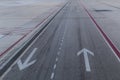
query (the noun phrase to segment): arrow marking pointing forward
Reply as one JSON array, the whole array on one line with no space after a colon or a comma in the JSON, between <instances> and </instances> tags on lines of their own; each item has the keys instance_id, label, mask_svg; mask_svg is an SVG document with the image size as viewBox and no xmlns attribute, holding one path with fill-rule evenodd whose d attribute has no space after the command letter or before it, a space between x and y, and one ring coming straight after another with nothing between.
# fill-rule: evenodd
<instances>
[{"instance_id":1,"label":"arrow marking pointing forward","mask_svg":"<svg viewBox=\"0 0 120 80\"><path fill-rule=\"evenodd\" d=\"M20 59L17 63L20 70L24 70L26 68L30 66L36 62L36 60L34 60L30 62L29 63L30 60L37 50L37 48L34 48L34 49L25 61L23 64L21 60Z\"/></svg>"},{"instance_id":2,"label":"arrow marking pointing forward","mask_svg":"<svg viewBox=\"0 0 120 80\"><path fill-rule=\"evenodd\" d=\"M92 54L90 55L94 56L94 53L84 48L85 49L83 49L77 53L77 56L81 55L83 53L85 61L85 65L86 69L87 72L91 72L90 64L89 63L88 54Z\"/></svg>"}]
</instances>

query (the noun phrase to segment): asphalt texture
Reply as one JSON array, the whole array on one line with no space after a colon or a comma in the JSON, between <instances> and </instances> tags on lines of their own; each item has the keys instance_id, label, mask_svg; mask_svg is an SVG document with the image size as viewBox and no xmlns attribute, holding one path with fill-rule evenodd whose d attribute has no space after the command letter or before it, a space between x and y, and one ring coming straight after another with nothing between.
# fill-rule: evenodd
<instances>
[{"instance_id":1,"label":"asphalt texture","mask_svg":"<svg viewBox=\"0 0 120 80\"><path fill-rule=\"evenodd\" d=\"M36 62L22 70L20 70L17 63L11 67L11 68L3 78L3 80L120 80L120 75L119 77L120 71L120 63L116 57L111 49L105 41L96 27L96 25L94 24L81 4L82 3L78 0L71 0L73 1L69 1L69 2L49 24L46 30L42 33L37 40L24 54L20 59L23 63L24 63L32 51L36 48L37 48L36 52L35 53L32 57L29 62L36 60ZM88 55L89 64L91 69L91 71L86 71L85 62L85 58L82 54L78 56L77 53L84 48L85 48L89 50L94 53L94 56L89 54Z\"/></svg>"}]
</instances>

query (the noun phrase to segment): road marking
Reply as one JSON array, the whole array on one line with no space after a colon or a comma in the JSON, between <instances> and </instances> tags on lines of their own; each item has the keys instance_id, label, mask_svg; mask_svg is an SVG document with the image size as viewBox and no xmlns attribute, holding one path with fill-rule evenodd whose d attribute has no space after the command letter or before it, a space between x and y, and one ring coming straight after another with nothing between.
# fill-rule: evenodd
<instances>
[{"instance_id":1,"label":"road marking","mask_svg":"<svg viewBox=\"0 0 120 80\"><path fill-rule=\"evenodd\" d=\"M57 62L59 58L57 56L56 61Z\"/></svg>"},{"instance_id":2,"label":"road marking","mask_svg":"<svg viewBox=\"0 0 120 80\"><path fill-rule=\"evenodd\" d=\"M56 62L53 67L54 70L53 71L51 75L50 79L53 80L54 76L55 78L55 73L54 72L57 66L57 63L59 59L57 56L55 62L56 60ZM57 53L58 57L59 56L61 52L60 51L62 48L64 37L63 35L60 45L59 50ZM64 33L65 35L65 32Z\"/></svg>"},{"instance_id":3,"label":"road marking","mask_svg":"<svg viewBox=\"0 0 120 80\"><path fill-rule=\"evenodd\" d=\"M49 79L53 79L55 74L54 75L54 71L51 75L51 78Z\"/></svg>"},{"instance_id":4,"label":"road marking","mask_svg":"<svg viewBox=\"0 0 120 80\"><path fill-rule=\"evenodd\" d=\"M56 69L57 65L55 63L54 65L54 69Z\"/></svg>"},{"instance_id":5,"label":"road marking","mask_svg":"<svg viewBox=\"0 0 120 80\"><path fill-rule=\"evenodd\" d=\"M63 43L63 38L62 41Z\"/></svg>"},{"instance_id":6,"label":"road marking","mask_svg":"<svg viewBox=\"0 0 120 80\"><path fill-rule=\"evenodd\" d=\"M59 55L60 55L60 51L56 54Z\"/></svg>"},{"instance_id":7,"label":"road marking","mask_svg":"<svg viewBox=\"0 0 120 80\"><path fill-rule=\"evenodd\" d=\"M60 45L61 47L63 43L61 41Z\"/></svg>"},{"instance_id":8,"label":"road marking","mask_svg":"<svg viewBox=\"0 0 120 80\"><path fill-rule=\"evenodd\" d=\"M29 32L25 35L19 39L19 40L14 43L8 48L0 54L0 56L1 56L8 52L9 51L16 45L21 41L34 30L38 28L40 27L38 26L42 26L48 19L53 13L56 13L54 12L58 10L56 9L51 13L38 24L35 26L33 30Z\"/></svg>"},{"instance_id":9,"label":"road marking","mask_svg":"<svg viewBox=\"0 0 120 80\"><path fill-rule=\"evenodd\" d=\"M90 18L96 26L98 31L99 31L100 35L102 36L104 40L107 44L114 54L115 56L118 60L120 63L120 52L118 48L117 48L115 44L114 46L114 43L112 41L106 34L98 24L94 18L90 13L87 8L86 8L84 4L83 5L82 3L83 7Z\"/></svg>"},{"instance_id":10,"label":"road marking","mask_svg":"<svg viewBox=\"0 0 120 80\"><path fill-rule=\"evenodd\" d=\"M57 56L55 62L56 60L56 63L54 64L53 68L54 70L51 75L50 79L53 80L54 76L55 78L55 73L54 72L57 66L57 64L55 64L57 63L59 59ZM59 50L57 53L58 56L59 56L61 52L60 51L62 48L64 37L63 35L60 45ZM65 32L64 33L65 35Z\"/></svg>"},{"instance_id":11,"label":"road marking","mask_svg":"<svg viewBox=\"0 0 120 80\"><path fill-rule=\"evenodd\" d=\"M87 72L91 72L90 63L89 64L88 54L92 54L90 55L94 56L94 53L84 48L85 49L83 49L77 53L77 56L81 55L83 52L85 64L86 70Z\"/></svg>"},{"instance_id":12,"label":"road marking","mask_svg":"<svg viewBox=\"0 0 120 80\"><path fill-rule=\"evenodd\" d=\"M0 78L1 79L3 79L11 69L17 62L29 49L38 39L40 35L41 36L44 32L44 30L45 32L48 27L46 27L41 33L38 37L37 35L37 39L36 37L35 39L27 48L23 53L24 54L19 55L21 56L19 57L18 58L8 69ZM44 21L42 21L41 25L37 25L36 28L38 26L42 26L48 19L47 18L48 18L53 14L51 12L51 15L50 15L46 18L46 20L44 18ZM1 53L4 54L6 52ZM56 11L58 10L56 9L55 9ZM55 11L52 12L55 13ZM7 50L6 49L6 51L7 51ZM16 51L16 53L17 53L17 52Z\"/></svg>"},{"instance_id":13,"label":"road marking","mask_svg":"<svg viewBox=\"0 0 120 80\"><path fill-rule=\"evenodd\" d=\"M59 50L61 50L61 47L59 47Z\"/></svg>"},{"instance_id":14,"label":"road marking","mask_svg":"<svg viewBox=\"0 0 120 80\"><path fill-rule=\"evenodd\" d=\"M61 47L59 47L59 50L61 50Z\"/></svg>"},{"instance_id":15,"label":"road marking","mask_svg":"<svg viewBox=\"0 0 120 80\"><path fill-rule=\"evenodd\" d=\"M47 26L41 33L38 37L37 35L37 37L28 47L23 53L24 54L20 54L22 55L9 67L11 68L7 68L9 69L2 75L0 79L2 79L6 76L4 75L8 75L7 74L11 69L18 61L29 49L34 43L35 45L35 43L38 39L44 32L45 30L46 32ZM17 53L16 51L15 55ZM25 44L24 43L24 45L25 45ZM21 48L20 47L20 49L21 49Z\"/></svg>"},{"instance_id":16,"label":"road marking","mask_svg":"<svg viewBox=\"0 0 120 80\"><path fill-rule=\"evenodd\" d=\"M21 60L20 60L17 62L18 66L20 70L20 71L25 69L26 68L30 66L36 62L36 60L34 60L30 62L29 63L30 60L33 56L37 50L37 48L34 48L34 49L25 61L23 64Z\"/></svg>"}]
</instances>

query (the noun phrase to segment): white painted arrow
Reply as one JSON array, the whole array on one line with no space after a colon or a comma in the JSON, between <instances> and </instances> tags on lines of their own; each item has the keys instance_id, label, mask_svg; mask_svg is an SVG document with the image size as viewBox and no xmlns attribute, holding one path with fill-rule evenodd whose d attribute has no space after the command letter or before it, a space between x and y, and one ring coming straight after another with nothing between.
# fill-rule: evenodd
<instances>
[{"instance_id":1,"label":"white painted arrow","mask_svg":"<svg viewBox=\"0 0 120 80\"><path fill-rule=\"evenodd\" d=\"M85 61L85 65L86 69L87 72L91 72L90 64L89 63L88 54L90 54L94 56L94 53L84 48L85 49L83 49L77 53L77 56L81 55L83 53Z\"/></svg>"},{"instance_id":2,"label":"white painted arrow","mask_svg":"<svg viewBox=\"0 0 120 80\"><path fill-rule=\"evenodd\" d=\"M20 59L17 63L20 70L24 70L26 68L30 66L36 62L36 60L34 60L30 62L29 63L30 60L37 50L37 48L34 48L34 49L25 61L23 64L21 60Z\"/></svg>"}]
</instances>

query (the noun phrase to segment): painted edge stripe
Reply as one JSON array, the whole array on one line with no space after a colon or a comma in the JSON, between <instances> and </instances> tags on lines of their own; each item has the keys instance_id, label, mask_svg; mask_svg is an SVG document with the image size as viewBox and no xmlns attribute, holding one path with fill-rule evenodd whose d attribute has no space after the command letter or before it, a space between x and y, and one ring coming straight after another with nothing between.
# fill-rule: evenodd
<instances>
[{"instance_id":1,"label":"painted edge stripe","mask_svg":"<svg viewBox=\"0 0 120 80\"><path fill-rule=\"evenodd\" d=\"M0 58L2 56L9 51L17 44L22 40L30 33L40 25L52 15L56 10L56 9L51 13L44 19L38 24L34 27L34 29L22 37L17 41L9 47L4 51L1 53L0 54Z\"/></svg>"},{"instance_id":2,"label":"painted edge stripe","mask_svg":"<svg viewBox=\"0 0 120 80\"><path fill-rule=\"evenodd\" d=\"M120 59L120 54L119 50L114 44L111 40L101 28L93 17L85 6L82 4L83 7L89 16L96 26L101 33L102 35L108 43L113 50L119 58ZM119 60L119 61L120 61L120 60Z\"/></svg>"}]
</instances>

